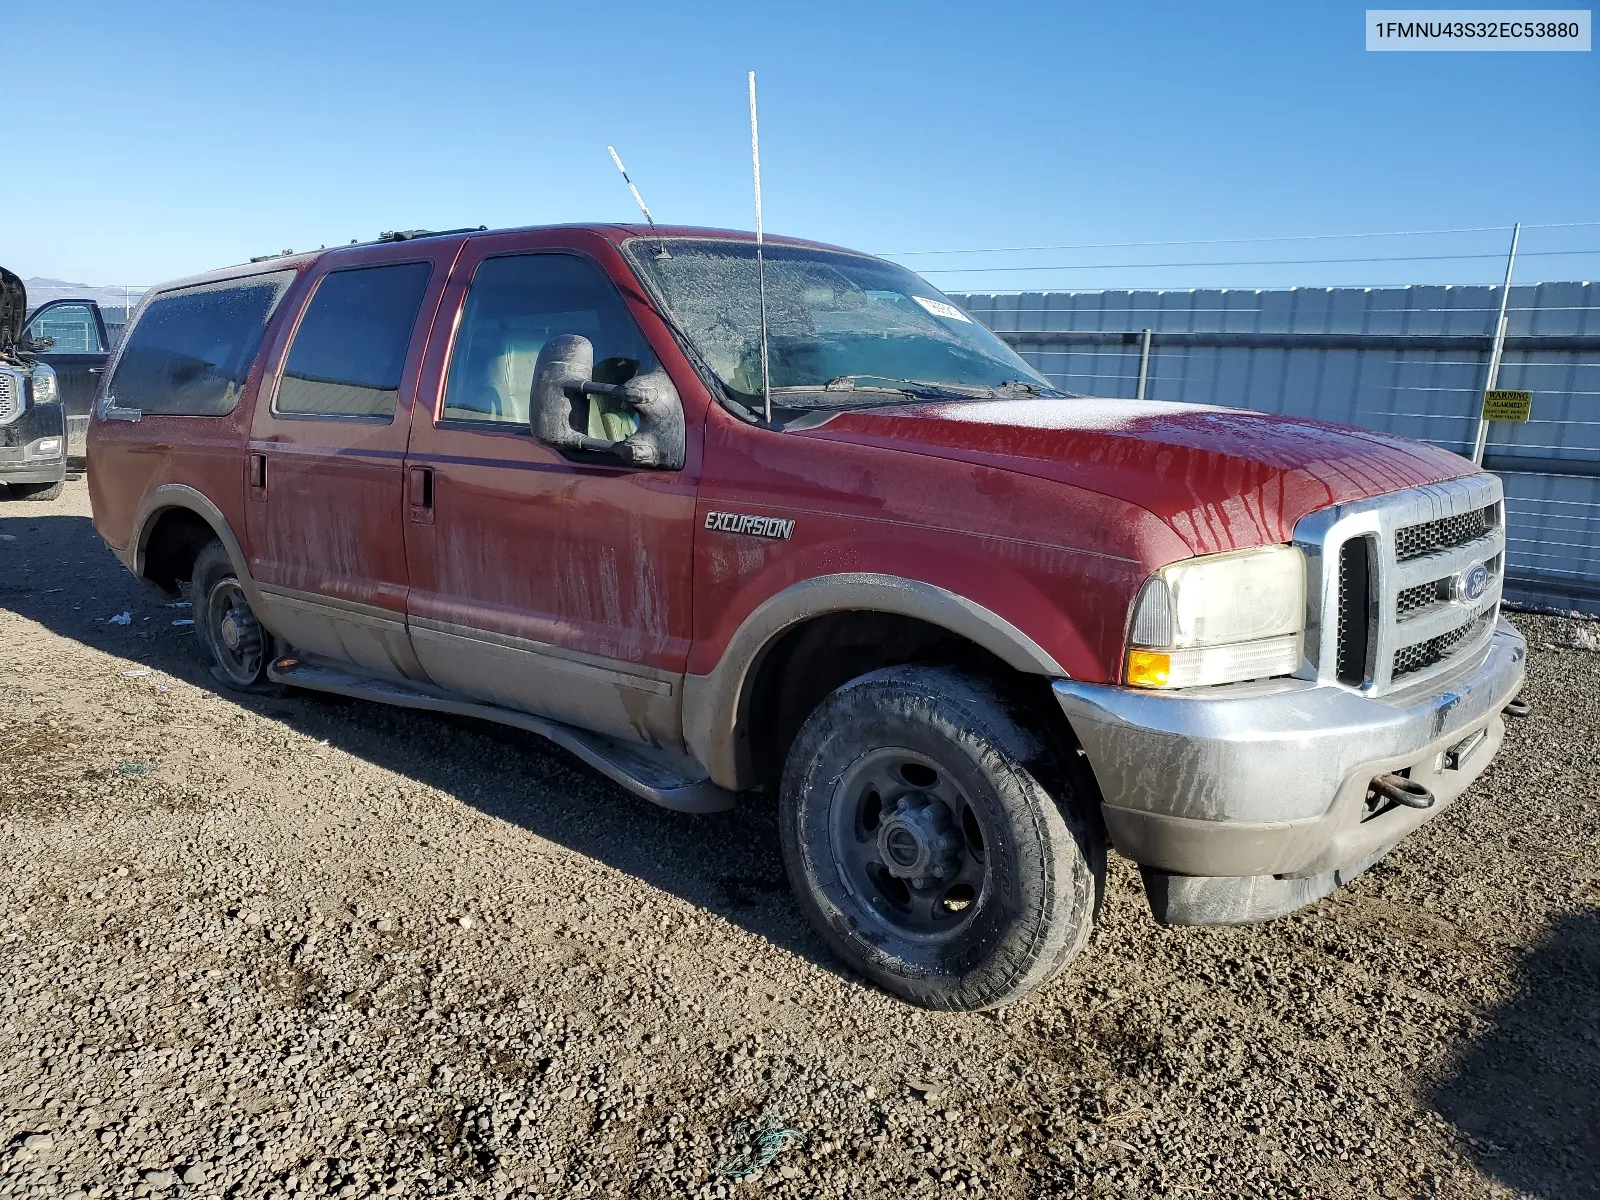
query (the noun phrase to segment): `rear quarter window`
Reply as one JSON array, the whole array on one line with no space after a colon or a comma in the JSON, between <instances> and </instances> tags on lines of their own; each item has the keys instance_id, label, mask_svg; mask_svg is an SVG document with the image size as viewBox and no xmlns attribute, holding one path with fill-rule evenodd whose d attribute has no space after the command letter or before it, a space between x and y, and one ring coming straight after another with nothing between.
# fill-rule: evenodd
<instances>
[{"instance_id":1,"label":"rear quarter window","mask_svg":"<svg viewBox=\"0 0 1600 1200\"><path fill-rule=\"evenodd\" d=\"M233 412L260 347L268 321L296 273L283 271L164 293L150 301L127 336L108 390L110 400L118 407L157 414L219 416Z\"/></svg>"}]
</instances>

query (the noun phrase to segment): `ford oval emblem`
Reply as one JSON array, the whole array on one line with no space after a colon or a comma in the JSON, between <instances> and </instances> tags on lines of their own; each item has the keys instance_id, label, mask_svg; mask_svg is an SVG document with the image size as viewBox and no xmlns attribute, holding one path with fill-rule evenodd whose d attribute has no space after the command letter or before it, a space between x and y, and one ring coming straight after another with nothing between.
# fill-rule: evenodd
<instances>
[{"instance_id":1,"label":"ford oval emblem","mask_svg":"<svg viewBox=\"0 0 1600 1200\"><path fill-rule=\"evenodd\" d=\"M1469 602L1478 600L1488 589L1491 579L1490 572L1485 564L1478 562L1465 569L1457 578L1458 596Z\"/></svg>"}]
</instances>

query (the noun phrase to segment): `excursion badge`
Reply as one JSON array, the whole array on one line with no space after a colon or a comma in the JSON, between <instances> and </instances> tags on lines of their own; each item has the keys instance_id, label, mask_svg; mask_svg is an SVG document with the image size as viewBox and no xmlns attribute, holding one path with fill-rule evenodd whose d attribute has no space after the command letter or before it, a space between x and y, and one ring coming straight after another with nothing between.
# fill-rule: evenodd
<instances>
[{"instance_id":1,"label":"excursion badge","mask_svg":"<svg viewBox=\"0 0 1600 1200\"><path fill-rule=\"evenodd\" d=\"M791 519L712 511L707 513L704 525L707 530L748 535L778 540L787 540L791 537L795 522Z\"/></svg>"}]
</instances>

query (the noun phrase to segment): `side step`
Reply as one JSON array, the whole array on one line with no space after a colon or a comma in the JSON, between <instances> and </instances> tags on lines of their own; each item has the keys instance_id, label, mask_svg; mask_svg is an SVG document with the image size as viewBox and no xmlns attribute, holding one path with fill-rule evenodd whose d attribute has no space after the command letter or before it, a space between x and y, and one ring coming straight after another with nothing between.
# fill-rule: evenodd
<instances>
[{"instance_id":1,"label":"side step","mask_svg":"<svg viewBox=\"0 0 1600 1200\"><path fill-rule=\"evenodd\" d=\"M268 664L268 678L277 683L410 708L478 718L532 732L553 741L643 799L680 812L704 814L731 810L737 797L691 769L695 766L688 757L621 743L610 738L500 706L466 701L427 684L367 676L330 663L284 656Z\"/></svg>"}]
</instances>

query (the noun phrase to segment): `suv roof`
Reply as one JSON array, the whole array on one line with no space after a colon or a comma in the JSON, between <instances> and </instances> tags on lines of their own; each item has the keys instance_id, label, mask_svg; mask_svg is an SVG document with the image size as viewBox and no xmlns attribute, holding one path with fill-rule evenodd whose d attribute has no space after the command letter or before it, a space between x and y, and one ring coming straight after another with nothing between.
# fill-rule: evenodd
<instances>
[{"instance_id":1,"label":"suv roof","mask_svg":"<svg viewBox=\"0 0 1600 1200\"><path fill-rule=\"evenodd\" d=\"M481 226L436 231L419 229L384 232L371 241L321 247L314 250L296 252L291 250L254 257L249 261L158 283L145 293L148 298L172 290L284 270L305 270L324 256L391 243L399 243L442 237L477 238L515 233L565 230L598 236L618 245L637 238L683 239L690 238L755 242L755 234L751 231L698 226L579 222L491 229ZM851 249L802 238L763 234L765 243L858 253Z\"/></svg>"}]
</instances>

